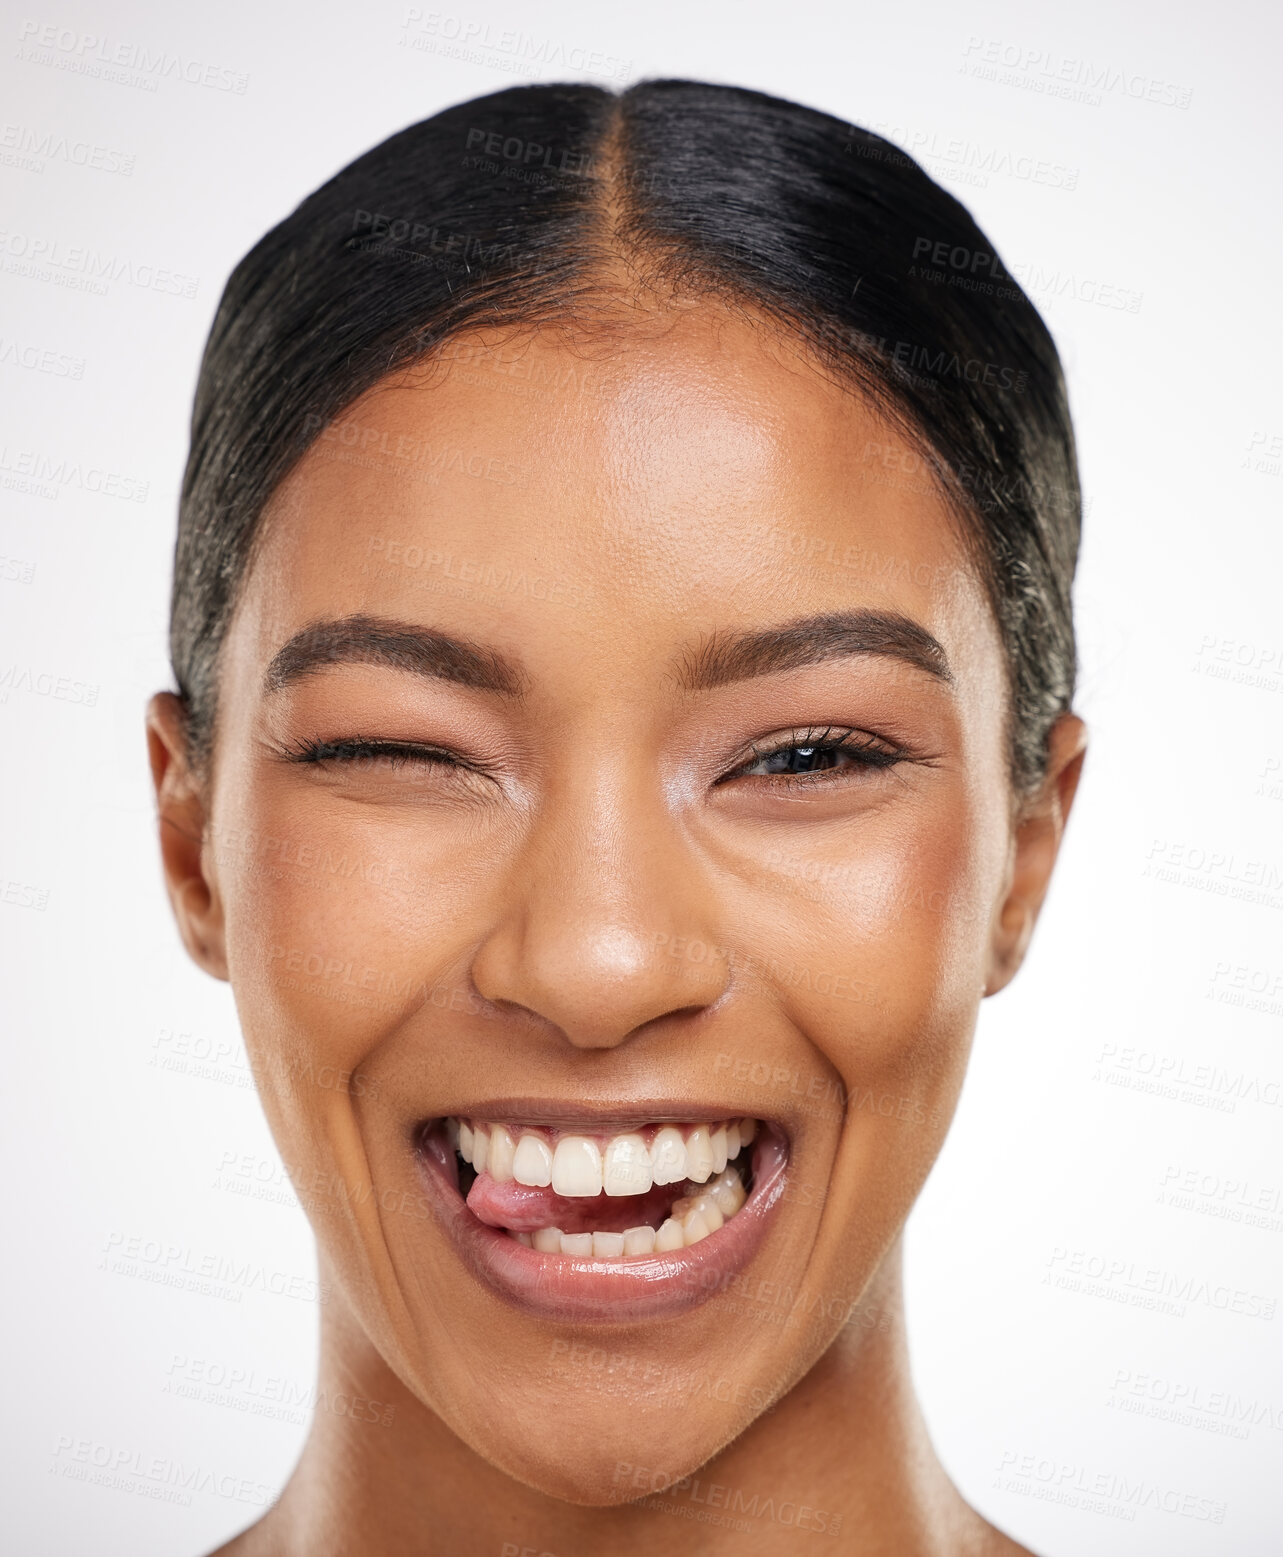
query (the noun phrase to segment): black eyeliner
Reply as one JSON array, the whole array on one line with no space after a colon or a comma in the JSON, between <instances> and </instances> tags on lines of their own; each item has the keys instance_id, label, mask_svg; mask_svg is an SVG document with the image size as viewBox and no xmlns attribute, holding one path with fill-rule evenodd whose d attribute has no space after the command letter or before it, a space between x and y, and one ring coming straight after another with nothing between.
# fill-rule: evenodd
<instances>
[{"instance_id":1,"label":"black eyeliner","mask_svg":"<svg viewBox=\"0 0 1283 1557\"><path fill-rule=\"evenodd\" d=\"M796 731L783 740L768 746L751 745L752 755L741 763L720 782L742 775L744 769L773 756L795 750L804 750L822 757L844 751L859 758L859 766L867 769L886 770L903 761L915 759L910 751L856 729L830 726ZM809 782L833 773L834 769L821 769L811 773L760 775L764 778L791 782Z\"/></svg>"}]
</instances>

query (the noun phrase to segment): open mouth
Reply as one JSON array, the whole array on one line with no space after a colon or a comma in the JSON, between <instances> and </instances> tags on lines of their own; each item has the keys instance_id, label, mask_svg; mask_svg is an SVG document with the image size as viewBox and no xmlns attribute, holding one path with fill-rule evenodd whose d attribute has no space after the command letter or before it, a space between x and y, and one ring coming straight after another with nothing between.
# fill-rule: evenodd
<instances>
[{"instance_id":1,"label":"open mouth","mask_svg":"<svg viewBox=\"0 0 1283 1557\"><path fill-rule=\"evenodd\" d=\"M414 1141L446 1226L469 1265L502 1294L548 1317L594 1319L641 1317L703 1301L750 1259L761 1241L767 1215L782 1195L788 1143L771 1122L742 1117L682 1122L656 1120L613 1131L589 1125L566 1129L470 1115L453 1115L422 1123Z\"/></svg>"},{"instance_id":2,"label":"open mouth","mask_svg":"<svg viewBox=\"0 0 1283 1557\"><path fill-rule=\"evenodd\" d=\"M524 1130L452 1117L445 1122L446 1135L459 1160L459 1189L474 1216L540 1252L605 1260L670 1252L694 1245L733 1218L744 1205L751 1182L751 1144L757 1133L756 1119L738 1119L711 1125L655 1125L609 1137Z\"/></svg>"}]
</instances>

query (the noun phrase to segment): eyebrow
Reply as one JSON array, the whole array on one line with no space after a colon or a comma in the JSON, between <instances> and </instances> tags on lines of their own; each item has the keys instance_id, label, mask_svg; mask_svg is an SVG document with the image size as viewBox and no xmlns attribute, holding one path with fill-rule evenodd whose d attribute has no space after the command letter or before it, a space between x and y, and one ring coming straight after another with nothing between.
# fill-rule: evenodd
<instances>
[{"instance_id":1,"label":"eyebrow","mask_svg":"<svg viewBox=\"0 0 1283 1557\"><path fill-rule=\"evenodd\" d=\"M274 656L265 673L264 690L276 692L328 666L339 664L375 664L450 682L475 690L489 691L520 698L526 690L526 677L518 665L497 651L439 631L403 621L359 614L312 623L295 634Z\"/></svg>"},{"instance_id":2,"label":"eyebrow","mask_svg":"<svg viewBox=\"0 0 1283 1557\"><path fill-rule=\"evenodd\" d=\"M942 644L921 625L903 614L863 608L804 617L764 630L715 632L678 660L677 682L684 691L700 691L840 658L869 654L895 658L949 684L954 679ZM524 668L502 653L441 631L398 620L359 614L315 622L298 631L274 656L264 676L264 691L276 692L327 667L339 664L374 664L520 699L530 686Z\"/></svg>"},{"instance_id":3,"label":"eyebrow","mask_svg":"<svg viewBox=\"0 0 1283 1557\"><path fill-rule=\"evenodd\" d=\"M765 630L713 633L694 651L684 656L679 669L679 680L685 690L702 690L836 659L868 654L895 658L950 684L953 676L943 645L919 623L900 613L860 608L805 617Z\"/></svg>"}]
</instances>

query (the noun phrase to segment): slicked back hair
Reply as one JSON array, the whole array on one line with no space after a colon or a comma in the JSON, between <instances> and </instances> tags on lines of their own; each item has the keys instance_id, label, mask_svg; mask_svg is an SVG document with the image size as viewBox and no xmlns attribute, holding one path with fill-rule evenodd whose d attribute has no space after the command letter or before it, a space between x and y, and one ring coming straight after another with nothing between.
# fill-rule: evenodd
<instances>
[{"instance_id":1,"label":"slicked back hair","mask_svg":"<svg viewBox=\"0 0 1283 1557\"><path fill-rule=\"evenodd\" d=\"M180 510L171 613L171 655L198 772L213 750L219 653L267 500L324 427L387 374L426 358L463 330L591 319L594 303L625 265L693 294L720 297L766 314L862 394L922 452L923 467L956 513L1000 630L1008 669L1010 774L1016 797L1033 792L1044 775L1049 727L1071 705L1077 669L1071 602L1081 511L1073 433L1058 355L1045 325L965 208L893 144L828 114L756 91L686 80L645 80L618 94L593 85L545 84L509 88L447 109L388 138L322 185L246 254L227 283L201 363Z\"/></svg>"}]
</instances>

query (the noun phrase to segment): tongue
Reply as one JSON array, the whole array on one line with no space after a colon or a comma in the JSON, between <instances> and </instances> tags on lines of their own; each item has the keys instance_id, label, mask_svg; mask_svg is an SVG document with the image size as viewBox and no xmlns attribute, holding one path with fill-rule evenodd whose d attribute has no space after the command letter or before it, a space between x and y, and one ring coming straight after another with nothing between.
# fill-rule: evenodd
<instances>
[{"instance_id":1,"label":"tongue","mask_svg":"<svg viewBox=\"0 0 1283 1557\"><path fill-rule=\"evenodd\" d=\"M498 1183L486 1171L478 1175L465 1200L470 1210L482 1223L516 1232L532 1232L551 1226L568 1233L599 1231L618 1232L644 1225L658 1228L685 1186L678 1184L655 1186L646 1194L634 1196L561 1197L551 1189L526 1186L513 1181Z\"/></svg>"}]
</instances>

